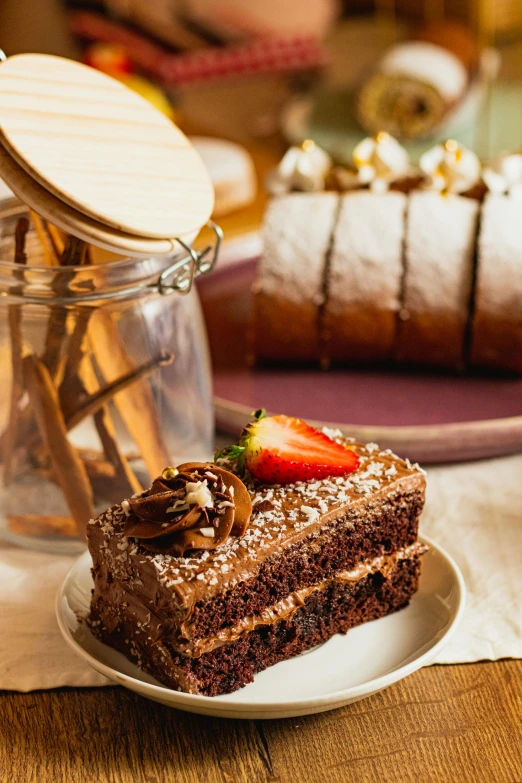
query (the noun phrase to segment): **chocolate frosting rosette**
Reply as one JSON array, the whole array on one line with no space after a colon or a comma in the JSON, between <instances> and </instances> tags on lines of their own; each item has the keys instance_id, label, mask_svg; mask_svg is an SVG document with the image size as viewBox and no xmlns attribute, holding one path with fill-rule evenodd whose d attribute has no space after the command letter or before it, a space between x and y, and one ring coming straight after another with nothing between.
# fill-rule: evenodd
<instances>
[{"instance_id":1,"label":"chocolate frosting rosette","mask_svg":"<svg viewBox=\"0 0 522 783\"><path fill-rule=\"evenodd\" d=\"M251 499L247 489L238 476L212 463L191 462L183 464L176 468L167 467L146 492L123 502L123 507L127 516L124 535L138 540L141 546L154 553L166 553L181 557L189 550L213 550L223 544L230 535L242 537L246 531L252 511Z\"/></svg>"}]
</instances>

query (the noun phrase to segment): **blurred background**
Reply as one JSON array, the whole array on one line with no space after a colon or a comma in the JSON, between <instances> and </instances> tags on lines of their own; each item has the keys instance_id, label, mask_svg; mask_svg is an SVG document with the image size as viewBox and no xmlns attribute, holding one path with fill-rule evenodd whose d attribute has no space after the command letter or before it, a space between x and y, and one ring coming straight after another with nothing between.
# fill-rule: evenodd
<instances>
[{"instance_id":1,"label":"blurred background","mask_svg":"<svg viewBox=\"0 0 522 783\"><path fill-rule=\"evenodd\" d=\"M421 38L428 28L428 39L458 55L466 69L466 88L451 105L433 132L407 140L413 161L437 140L452 137L487 159L504 150L518 150L522 136L522 4L516 0L312 0L265 0L262 4L254 0L4 0L0 5L1 45L7 55L32 51L78 58L127 82L167 113L189 134L207 135L235 141L247 147L260 182L289 145L311 137L341 162L348 160L355 145L372 127L358 116L355 96L396 41ZM265 192L250 185L242 198L225 203L219 215L228 238L258 226L265 204ZM223 149L208 151L216 178L222 177ZM234 164L224 155L224 164L233 170Z\"/></svg>"},{"instance_id":2,"label":"blurred background","mask_svg":"<svg viewBox=\"0 0 522 783\"><path fill-rule=\"evenodd\" d=\"M444 120L432 131L407 140L413 160L436 141L450 136L476 151L483 159L519 147L522 136L522 4L516 0L310 0L266 0L262 4L254 0L4 0L0 5L1 45L7 55L31 51L75 57L124 80L173 117L186 132L234 140L246 146L253 159L259 182L289 145L311 137L340 161L349 159L356 142L372 129L372 121L362 122L356 99L360 87L398 40L428 40L456 54L466 69L465 90L447 105ZM266 199L261 187L255 196L250 187L250 197L225 205L223 212L241 211L238 227L236 218L224 226L229 235L259 223Z\"/></svg>"},{"instance_id":3,"label":"blurred background","mask_svg":"<svg viewBox=\"0 0 522 783\"><path fill-rule=\"evenodd\" d=\"M513 149L512 137L520 138L522 127L522 56L522 4L516 0L312 0L266 0L262 4L253 0L4 0L0 5L1 45L8 55L31 50L78 58L125 76L146 79L139 85L143 91L158 86L176 113L178 122L213 134L251 143L279 138L292 140L303 130L316 132L323 142L336 131L355 132L348 109L333 112L326 95L356 86L394 39L408 37L420 24L451 20L466 27L480 51L474 65L480 80L488 79L501 86L485 104L487 117L494 117L493 107L510 116L508 137L498 138L500 131L487 122L477 123L472 139L469 129L459 128L461 136L484 156L502 147ZM320 87L322 99L312 112L300 100ZM337 154L343 154L342 144L337 139ZM161 103L164 96L149 94ZM326 146L336 146L331 137Z\"/></svg>"}]
</instances>

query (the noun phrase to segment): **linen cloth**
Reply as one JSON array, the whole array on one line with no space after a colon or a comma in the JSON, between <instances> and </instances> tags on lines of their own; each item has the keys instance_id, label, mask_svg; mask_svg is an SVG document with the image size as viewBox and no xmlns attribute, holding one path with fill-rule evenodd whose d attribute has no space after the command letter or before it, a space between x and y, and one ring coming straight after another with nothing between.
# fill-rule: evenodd
<instances>
[{"instance_id":1,"label":"linen cloth","mask_svg":"<svg viewBox=\"0 0 522 783\"><path fill-rule=\"evenodd\" d=\"M421 521L421 531L443 546L454 558L462 570L468 591L468 599L462 623L434 663L446 664L522 657L522 612L519 598L522 587L522 454L500 459L428 468L427 504ZM55 596L66 573L74 562L74 558L29 551L5 545L0 547L0 689L25 691L66 686L95 686L109 684L107 680L81 661L63 641L56 623L54 611Z\"/></svg>"}]
</instances>

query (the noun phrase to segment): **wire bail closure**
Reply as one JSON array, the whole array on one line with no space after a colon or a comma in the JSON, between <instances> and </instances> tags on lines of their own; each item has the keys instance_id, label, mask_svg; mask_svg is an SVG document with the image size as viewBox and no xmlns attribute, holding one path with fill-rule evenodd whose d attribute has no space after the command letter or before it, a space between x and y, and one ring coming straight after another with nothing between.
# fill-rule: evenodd
<instances>
[{"instance_id":1,"label":"wire bail closure","mask_svg":"<svg viewBox=\"0 0 522 783\"><path fill-rule=\"evenodd\" d=\"M155 289L163 296L176 292L186 296L192 288L194 280L200 275L210 273L216 264L223 235L222 229L210 220L206 225L212 230L215 236L214 245L209 245L201 251L197 252L189 245L179 238L175 240L185 249L188 255L178 260L161 273L156 284L148 287ZM211 252L210 261L206 259Z\"/></svg>"}]
</instances>

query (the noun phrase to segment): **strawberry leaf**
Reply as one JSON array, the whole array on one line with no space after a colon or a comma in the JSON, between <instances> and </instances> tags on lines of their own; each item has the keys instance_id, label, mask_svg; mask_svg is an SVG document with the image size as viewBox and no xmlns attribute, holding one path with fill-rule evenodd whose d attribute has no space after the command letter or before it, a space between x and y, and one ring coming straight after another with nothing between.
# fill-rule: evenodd
<instances>
[{"instance_id":1,"label":"strawberry leaf","mask_svg":"<svg viewBox=\"0 0 522 783\"><path fill-rule=\"evenodd\" d=\"M244 473L244 456L245 446L231 445L221 450L217 450L214 455L214 463L219 459L224 458L237 463L237 468L239 473Z\"/></svg>"}]
</instances>

